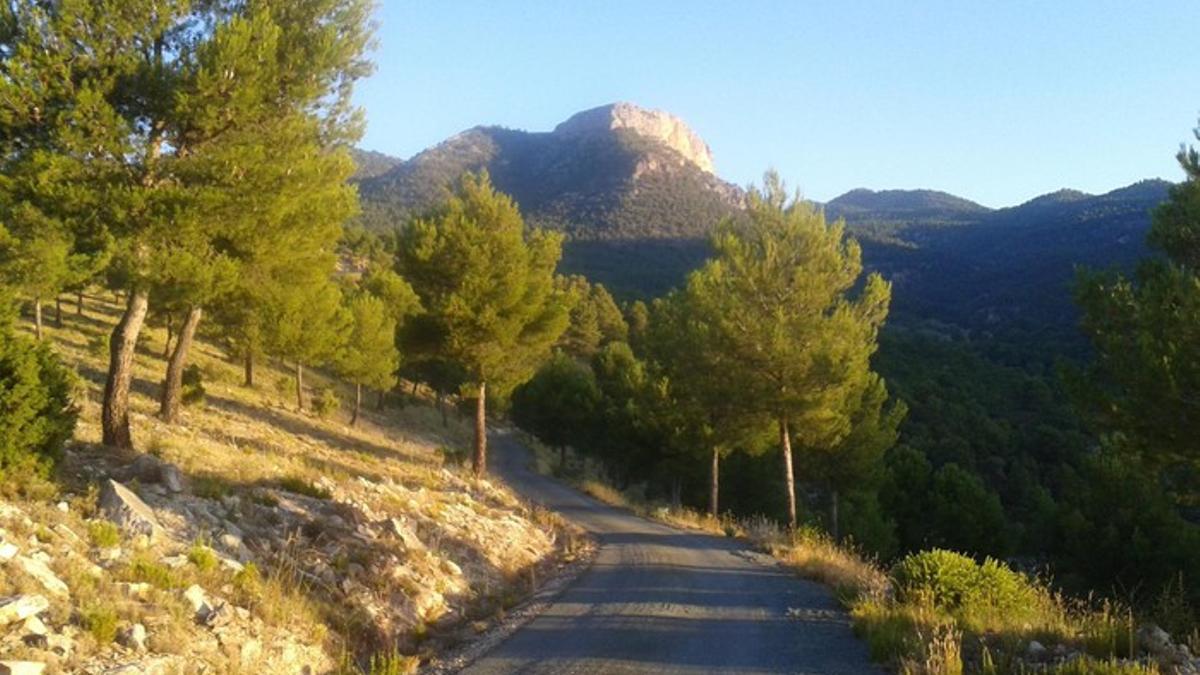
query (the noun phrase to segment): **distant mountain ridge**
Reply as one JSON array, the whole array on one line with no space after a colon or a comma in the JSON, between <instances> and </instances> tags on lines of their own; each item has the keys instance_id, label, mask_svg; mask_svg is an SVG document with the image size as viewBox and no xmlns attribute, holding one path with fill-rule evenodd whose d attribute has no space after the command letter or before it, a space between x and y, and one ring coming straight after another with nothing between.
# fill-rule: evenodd
<instances>
[{"instance_id":1,"label":"distant mountain ridge","mask_svg":"<svg viewBox=\"0 0 1200 675\"><path fill-rule=\"evenodd\" d=\"M384 232L443 199L447 187L464 171L488 170L497 188L513 196L530 223L568 233L561 270L585 275L627 297L658 295L677 285L710 254L707 241L716 222L743 209L744 192L713 173L714 160L707 144L678 117L621 102L577 113L549 132L530 132L491 126L472 127L404 161L374 153L363 153L358 180L367 226ZM1170 182L1148 179L1098 196L1064 188L1011 207L992 209L956 195L933 190L852 190L821 205L829 218L845 218L848 232L863 244L865 264L893 281L893 316L900 321L935 321L972 335L1026 328L1072 333L1075 313L1069 287L1076 265L1127 267L1146 253L1143 241L1153 207L1165 199Z\"/></svg>"},{"instance_id":2,"label":"distant mountain ridge","mask_svg":"<svg viewBox=\"0 0 1200 675\"><path fill-rule=\"evenodd\" d=\"M537 225L566 231L578 240L616 240L705 237L716 221L741 207L742 191L712 174L712 157L707 145L679 119L667 113L620 103L577 113L550 132L529 132L490 126L473 127L379 174L360 179L368 225L381 230L440 201L447 185L464 172L486 169L499 189L513 196L528 220Z\"/></svg>"}]
</instances>

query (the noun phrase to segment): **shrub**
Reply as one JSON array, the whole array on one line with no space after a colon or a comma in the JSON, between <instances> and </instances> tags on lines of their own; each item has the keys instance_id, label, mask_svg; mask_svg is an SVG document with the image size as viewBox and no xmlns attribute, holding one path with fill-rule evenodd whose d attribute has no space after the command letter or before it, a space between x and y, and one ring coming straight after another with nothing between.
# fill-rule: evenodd
<instances>
[{"instance_id":1,"label":"shrub","mask_svg":"<svg viewBox=\"0 0 1200 675\"><path fill-rule=\"evenodd\" d=\"M118 620L117 613L110 607L102 605L92 605L81 611L80 620L82 627L90 633L99 645L106 645L111 643L116 639Z\"/></svg>"},{"instance_id":2,"label":"shrub","mask_svg":"<svg viewBox=\"0 0 1200 675\"><path fill-rule=\"evenodd\" d=\"M38 344L23 336L15 335L10 323L0 318L0 435L0 479L11 472L31 471L43 476L60 456L63 445L73 433L78 412L71 400L75 384L74 376L44 344Z\"/></svg>"},{"instance_id":3,"label":"shrub","mask_svg":"<svg viewBox=\"0 0 1200 675\"><path fill-rule=\"evenodd\" d=\"M113 523L106 521L95 521L88 524L89 537L94 545L99 548L113 548L118 546L121 541L120 531Z\"/></svg>"},{"instance_id":4,"label":"shrub","mask_svg":"<svg viewBox=\"0 0 1200 675\"><path fill-rule=\"evenodd\" d=\"M203 382L204 378L201 368L194 364L186 367L182 375L182 393L181 400L186 405L194 405L203 403L205 398L206 392Z\"/></svg>"},{"instance_id":5,"label":"shrub","mask_svg":"<svg viewBox=\"0 0 1200 675\"><path fill-rule=\"evenodd\" d=\"M152 586L161 590L171 590L181 588L183 584L174 571L164 565L144 556L138 556L131 562L124 575L131 581L148 583Z\"/></svg>"},{"instance_id":6,"label":"shrub","mask_svg":"<svg viewBox=\"0 0 1200 675\"><path fill-rule=\"evenodd\" d=\"M187 557L188 561L194 565L202 572L209 572L216 569L219 561L214 550L202 543L196 543L190 549Z\"/></svg>"},{"instance_id":7,"label":"shrub","mask_svg":"<svg viewBox=\"0 0 1200 675\"><path fill-rule=\"evenodd\" d=\"M934 549L908 555L894 566L892 573L898 595L906 601L922 598L927 598L939 607L952 610L971 604L978 591L979 567L974 560L964 555L941 549Z\"/></svg>"},{"instance_id":8,"label":"shrub","mask_svg":"<svg viewBox=\"0 0 1200 675\"><path fill-rule=\"evenodd\" d=\"M324 419L336 413L340 406L340 400L334 390L329 387L323 387L317 391L312 401L312 409L318 418Z\"/></svg>"},{"instance_id":9,"label":"shrub","mask_svg":"<svg viewBox=\"0 0 1200 675\"><path fill-rule=\"evenodd\" d=\"M278 487L283 490L298 494L307 496L318 499L329 499L331 495L328 490L315 485L302 478L294 476L290 476L278 480Z\"/></svg>"}]
</instances>

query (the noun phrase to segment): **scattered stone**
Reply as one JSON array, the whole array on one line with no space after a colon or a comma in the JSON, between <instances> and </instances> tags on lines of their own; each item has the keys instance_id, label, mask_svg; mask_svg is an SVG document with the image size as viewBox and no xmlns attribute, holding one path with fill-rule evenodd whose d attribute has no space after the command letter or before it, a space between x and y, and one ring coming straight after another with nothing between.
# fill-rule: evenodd
<instances>
[{"instance_id":1,"label":"scattered stone","mask_svg":"<svg viewBox=\"0 0 1200 675\"><path fill-rule=\"evenodd\" d=\"M118 638L119 642L125 646L138 651L146 651L147 630L142 623L136 623L122 631Z\"/></svg>"},{"instance_id":2,"label":"scattered stone","mask_svg":"<svg viewBox=\"0 0 1200 675\"><path fill-rule=\"evenodd\" d=\"M147 598L152 588L151 584L143 582L120 582L115 584L125 597L132 599L142 600Z\"/></svg>"},{"instance_id":3,"label":"scattered stone","mask_svg":"<svg viewBox=\"0 0 1200 675\"><path fill-rule=\"evenodd\" d=\"M65 513L69 513L69 504L65 501L59 501L56 505L56 507L60 512Z\"/></svg>"},{"instance_id":4,"label":"scattered stone","mask_svg":"<svg viewBox=\"0 0 1200 675\"><path fill-rule=\"evenodd\" d=\"M184 597L191 605L195 618L199 622L205 622L209 616L214 610L203 588L198 585L192 585L183 592Z\"/></svg>"},{"instance_id":5,"label":"scattered stone","mask_svg":"<svg viewBox=\"0 0 1200 675\"><path fill-rule=\"evenodd\" d=\"M0 627L17 621L21 621L41 613L49 607L49 602L45 597L38 595L23 595L0 599Z\"/></svg>"},{"instance_id":6,"label":"scattered stone","mask_svg":"<svg viewBox=\"0 0 1200 675\"><path fill-rule=\"evenodd\" d=\"M1031 660L1036 661L1040 661L1046 658L1048 651L1044 645L1034 639L1028 645L1026 649L1026 656Z\"/></svg>"},{"instance_id":7,"label":"scattered stone","mask_svg":"<svg viewBox=\"0 0 1200 675\"><path fill-rule=\"evenodd\" d=\"M20 549L14 544L7 542L0 542L0 563L7 562L17 555Z\"/></svg>"},{"instance_id":8,"label":"scattered stone","mask_svg":"<svg viewBox=\"0 0 1200 675\"><path fill-rule=\"evenodd\" d=\"M181 567L187 564L188 560L185 555L179 554L181 555L168 556L161 559L160 562L167 567L174 569Z\"/></svg>"},{"instance_id":9,"label":"scattered stone","mask_svg":"<svg viewBox=\"0 0 1200 675\"><path fill-rule=\"evenodd\" d=\"M111 520L129 534L142 535L152 540L162 529L152 510L137 495L120 483L110 479L103 484L99 499L100 510Z\"/></svg>"},{"instance_id":10,"label":"scattered stone","mask_svg":"<svg viewBox=\"0 0 1200 675\"><path fill-rule=\"evenodd\" d=\"M17 556L16 562L24 572L38 581L48 591L59 596L69 596L69 587L41 560L25 556Z\"/></svg>"},{"instance_id":11,"label":"scattered stone","mask_svg":"<svg viewBox=\"0 0 1200 675\"><path fill-rule=\"evenodd\" d=\"M400 539L406 549L413 550L424 550L424 545L414 531L408 525L398 518L391 518L390 523L393 534Z\"/></svg>"},{"instance_id":12,"label":"scattered stone","mask_svg":"<svg viewBox=\"0 0 1200 675\"><path fill-rule=\"evenodd\" d=\"M46 669L46 664L40 662L24 661L0 661L0 675L42 675Z\"/></svg>"},{"instance_id":13,"label":"scattered stone","mask_svg":"<svg viewBox=\"0 0 1200 675\"><path fill-rule=\"evenodd\" d=\"M251 665L260 658L262 651L262 644L258 639L251 638L243 642L240 648L240 659L243 667Z\"/></svg>"},{"instance_id":14,"label":"scattered stone","mask_svg":"<svg viewBox=\"0 0 1200 675\"><path fill-rule=\"evenodd\" d=\"M82 543L82 539L72 530L66 525L61 523L53 526L53 531L55 532L64 538L74 543Z\"/></svg>"},{"instance_id":15,"label":"scattered stone","mask_svg":"<svg viewBox=\"0 0 1200 675\"><path fill-rule=\"evenodd\" d=\"M22 629L26 635L33 635L44 636L48 633L48 629L36 614L25 619Z\"/></svg>"},{"instance_id":16,"label":"scattered stone","mask_svg":"<svg viewBox=\"0 0 1200 675\"><path fill-rule=\"evenodd\" d=\"M161 483L171 492L177 494L183 492L185 488L185 484L183 476L180 470L174 464L164 463L160 472Z\"/></svg>"}]
</instances>

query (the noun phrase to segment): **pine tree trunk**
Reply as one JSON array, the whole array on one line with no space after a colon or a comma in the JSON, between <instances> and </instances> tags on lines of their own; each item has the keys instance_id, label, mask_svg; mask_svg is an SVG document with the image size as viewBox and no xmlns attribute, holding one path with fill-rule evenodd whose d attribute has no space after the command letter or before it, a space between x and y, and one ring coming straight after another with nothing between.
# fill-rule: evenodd
<instances>
[{"instance_id":1,"label":"pine tree trunk","mask_svg":"<svg viewBox=\"0 0 1200 675\"><path fill-rule=\"evenodd\" d=\"M797 510L790 434L787 417L782 417L779 422L780 436L784 468L785 487L787 503L789 528L795 530L797 526Z\"/></svg>"},{"instance_id":2,"label":"pine tree trunk","mask_svg":"<svg viewBox=\"0 0 1200 675\"><path fill-rule=\"evenodd\" d=\"M566 445L559 445L560 453L560 459L559 468L560 472L565 474L566 464Z\"/></svg>"},{"instance_id":3,"label":"pine tree trunk","mask_svg":"<svg viewBox=\"0 0 1200 675\"><path fill-rule=\"evenodd\" d=\"M189 350L202 315L202 307L190 307L176 341L176 345L170 356L160 402L160 417L169 424L178 422L182 391L182 376Z\"/></svg>"},{"instance_id":4,"label":"pine tree trunk","mask_svg":"<svg viewBox=\"0 0 1200 675\"><path fill-rule=\"evenodd\" d=\"M43 337L43 329L42 304L40 299L34 299L33 303L34 315L34 320L35 338L40 341Z\"/></svg>"},{"instance_id":5,"label":"pine tree trunk","mask_svg":"<svg viewBox=\"0 0 1200 675\"><path fill-rule=\"evenodd\" d=\"M384 411L388 390L384 389L380 389L378 393L377 402L376 407L377 411Z\"/></svg>"},{"instance_id":6,"label":"pine tree trunk","mask_svg":"<svg viewBox=\"0 0 1200 675\"><path fill-rule=\"evenodd\" d=\"M486 416L486 382L479 382L475 419L475 436L473 466L473 471L476 477L481 477L486 473L487 457Z\"/></svg>"},{"instance_id":7,"label":"pine tree trunk","mask_svg":"<svg viewBox=\"0 0 1200 675\"><path fill-rule=\"evenodd\" d=\"M830 517L830 522L831 534L834 542L840 542L839 509L839 491L835 488L831 490L831 501L830 506L831 510Z\"/></svg>"},{"instance_id":8,"label":"pine tree trunk","mask_svg":"<svg viewBox=\"0 0 1200 675\"><path fill-rule=\"evenodd\" d=\"M303 365L298 361L295 368L296 378L296 392L297 411L303 411L304 405L302 390L303 390Z\"/></svg>"},{"instance_id":9,"label":"pine tree trunk","mask_svg":"<svg viewBox=\"0 0 1200 675\"><path fill-rule=\"evenodd\" d=\"M710 514L713 518L717 518L719 513L719 469L720 457L719 448L714 447L712 451L711 467L710 500Z\"/></svg>"},{"instance_id":10,"label":"pine tree trunk","mask_svg":"<svg viewBox=\"0 0 1200 675\"><path fill-rule=\"evenodd\" d=\"M61 297L56 295L55 300L55 321L56 327L61 328L62 326L62 302Z\"/></svg>"},{"instance_id":11,"label":"pine tree trunk","mask_svg":"<svg viewBox=\"0 0 1200 675\"><path fill-rule=\"evenodd\" d=\"M84 295L81 291L76 293L76 312L77 316L82 316L84 309Z\"/></svg>"},{"instance_id":12,"label":"pine tree trunk","mask_svg":"<svg viewBox=\"0 0 1200 675\"><path fill-rule=\"evenodd\" d=\"M171 353L171 345L173 334L173 327L170 315L167 315L165 323L166 325L166 337L163 352L162 354L163 358L167 358Z\"/></svg>"},{"instance_id":13,"label":"pine tree trunk","mask_svg":"<svg viewBox=\"0 0 1200 675\"><path fill-rule=\"evenodd\" d=\"M673 509L677 510L681 508L681 501L682 483L681 478L676 477L672 479L671 488L671 504Z\"/></svg>"},{"instance_id":14,"label":"pine tree trunk","mask_svg":"<svg viewBox=\"0 0 1200 675\"><path fill-rule=\"evenodd\" d=\"M411 392L411 396L415 398L417 396L419 383L415 379L412 383Z\"/></svg>"},{"instance_id":15,"label":"pine tree trunk","mask_svg":"<svg viewBox=\"0 0 1200 675\"><path fill-rule=\"evenodd\" d=\"M103 444L128 450L133 447L129 419L129 397L137 340L148 309L148 293L138 290L130 293L126 309L121 319L113 331L110 342L110 361L102 407Z\"/></svg>"},{"instance_id":16,"label":"pine tree trunk","mask_svg":"<svg viewBox=\"0 0 1200 675\"><path fill-rule=\"evenodd\" d=\"M444 428L448 428L448 424L447 413L445 403L445 395L439 390L436 395L436 404L441 416L441 420Z\"/></svg>"},{"instance_id":17,"label":"pine tree trunk","mask_svg":"<svg viewBox=\"0 0 1200 675\"><path fill-rule=\"evenodd\" d=\"M254 388L254 363L253 352L247 349L244 356L244 386L250 388Z\"/></svg>"},{"instance_id":18,"label":"pine tree trunk","mask_svg":"<svg viewBox=\"0 0 1200 675\"><path fill-rule=\"evenodd\" d=\"M354 407L352 417L350 421L350 426L352 427L356 426L358 419L361 405L362 395L362 384L356 384L356 391Z\"/></svg>"}]
</instances>

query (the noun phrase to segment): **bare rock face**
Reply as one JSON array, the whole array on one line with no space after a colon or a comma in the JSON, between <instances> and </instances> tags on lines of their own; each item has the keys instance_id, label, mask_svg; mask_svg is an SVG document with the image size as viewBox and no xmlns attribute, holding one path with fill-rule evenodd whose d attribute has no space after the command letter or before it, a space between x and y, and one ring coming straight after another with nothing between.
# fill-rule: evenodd
<instances>
[{"instance_id":1,"label":"bare rock face","mask_svg":"<svg viewBox=\"0 0 1200 675\"><path fill-rule=\"evenodd\" d=\"M674 150L701 169L709 173L714 173L712 153L706 143L679 118L667 112L642 108L632 104L623 102L608 105L577 113L555 128L554 133L560 135L572 135L605 132L623 129L632 131L644 137L660 142Z\"/></svg>"},{"instance_id":2,"label":"bare rock face","mask_svg":"<svg viewBox=\"0 0 1200 675\"><path fill-rule=\"evenodd\" d=\"M162 528L154 514L153 510L133 492L120 483L110 479L106 481L102 487L99 499L100 509L106 517L127 533L146 536L152 540L161 532Z\"/></svg>"}]
</instances>

